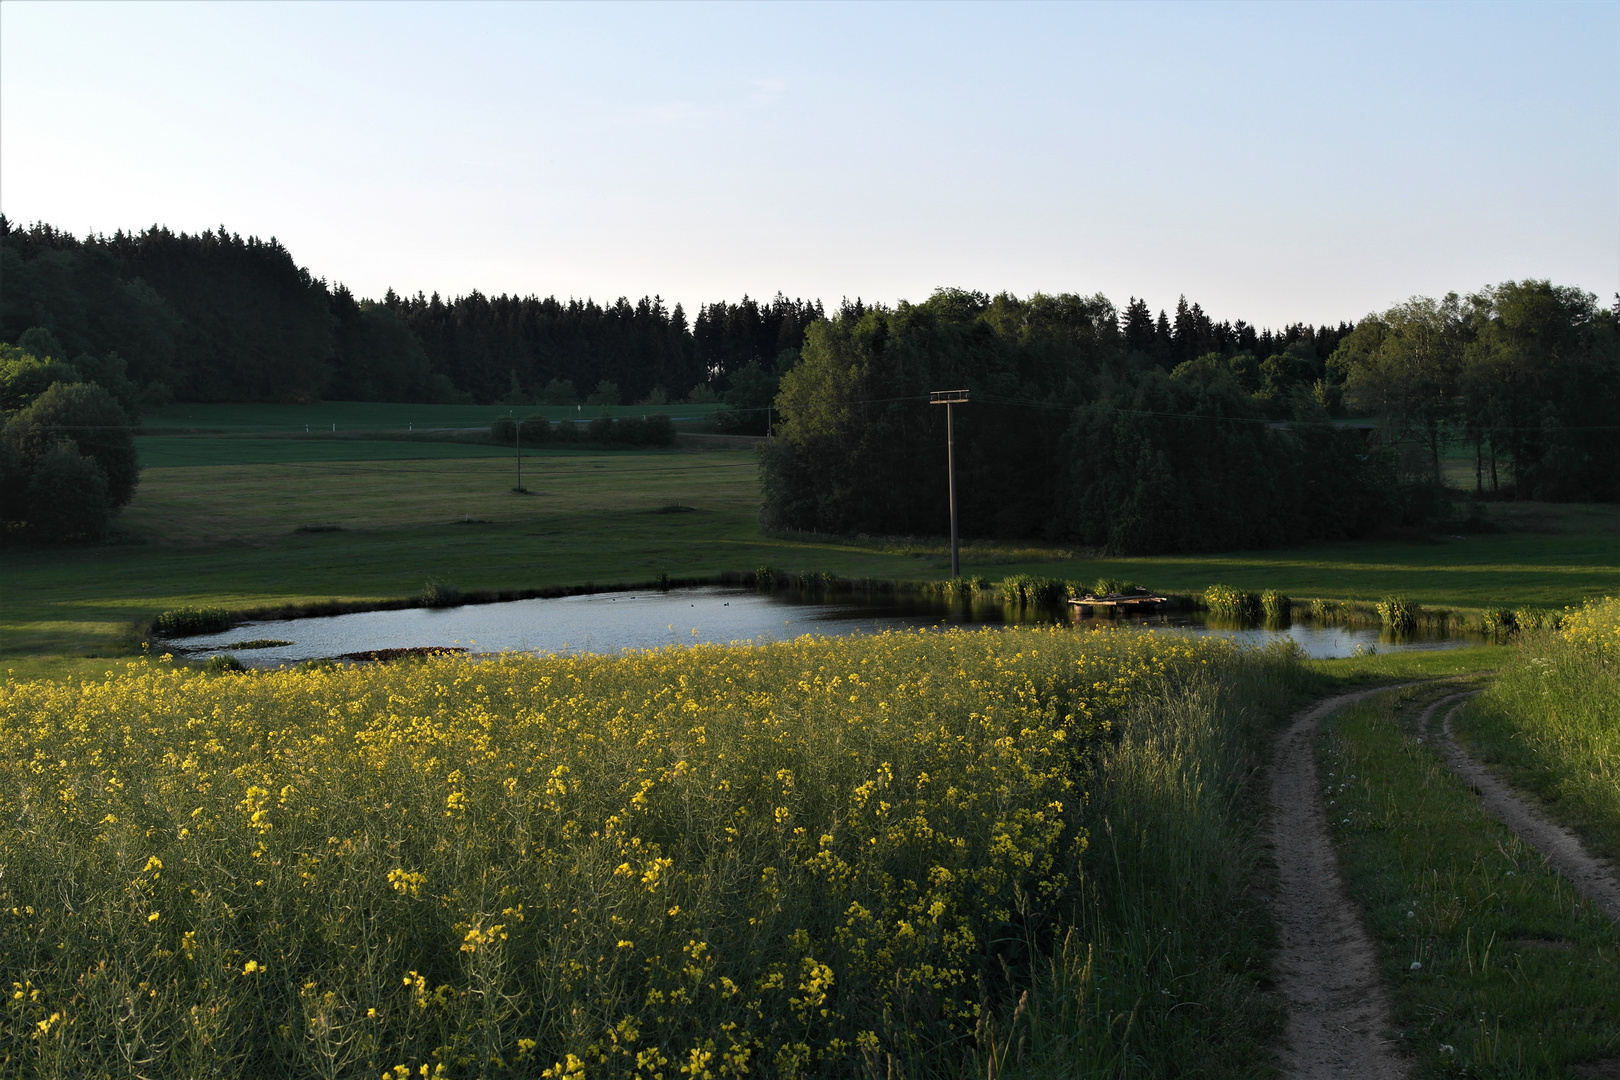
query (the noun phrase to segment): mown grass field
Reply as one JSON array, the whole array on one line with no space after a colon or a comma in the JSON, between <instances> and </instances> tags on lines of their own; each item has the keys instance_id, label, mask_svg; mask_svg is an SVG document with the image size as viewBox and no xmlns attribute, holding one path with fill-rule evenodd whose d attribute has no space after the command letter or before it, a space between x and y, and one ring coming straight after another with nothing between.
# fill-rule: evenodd
<instances>
[{"instance_id":1,"label":"mown grass field","mask_svg":"<svg viewBox=\"0 0 1620 1080\"><path fill-rule=\"evenodd\" d=\"M257 437L144 436L136 438L140 457L146 469L227 465L294 464L354 461L405 461L459 458L514 458L514 449L462 440L436 439L325 438L292 436L281 438Z\"/></svg>"},{"instance_id":2,"label":"mown grass field","mask_svg":"<svg viewBox=\"0 0 1620 1080\"><path fill-rule=\"evenodd\" d=\"M809 640L758 647L671 649L628 656L459 660L216 676L143 660L106 679L0 687L0 866L0 953L10 991L0 1016L0 1071L33 1076L608 1076L1117 1075L1121 1069L1242 1077L1268 1058L1278 1014L1262 993L1265 923L1239 918L1256 849L1242 794L1269 727L1304 690L1295 658L1169 635L1020 630Z\"/></svg>"},{"instance_id":3,"label":"mown grass field","mask_svg":"<svg viewBox=\"0 0 1620 1080\"><path fill-rule=\"evenodd\" d=\"M213 433L284 435L335 430L339 433L487 428L496 418L510 415L521 417L542 415L553 421L571 419L583 423L605 413L614 416L667 415L681 424L706 419L718 406L711 404L688 404L609 406L438 405L361 402L318 402L302 405L264 404L176 404L144 414L141 428L150 434Z\"/></svg>"},{"instance_id":4,"label":"mown grass field","mask_svg":"<svg viewBox=\"0 0 1620 1080\"><path fill-rule=\"evenodd\" d=\"M245 609L327 601L374 602L416 595L430 578L475 591L646 582L659 576L700 577L761 566L908 580L946 577L945 544L765 536L758 526L757 471L748 450L599 451L550 448L524 453L524 495L515 493L515 460L496 447L427 441L256 437L278 416L285 428L304 413L391 424L429 406L181 406L148 419L151 426L181 416L226 435L143 436L155 461L192 462L146 468L137 496L118 521L127 542L90 548L10 548L0 568L0 660L20 675L93 669L70 658L130 651L129 627L163 610L190 604ZM1505 509L1518 530L1431 542L1374 542L1216 555L1090 560L1053 547L967 544L962 572L994 579L1017 572L1071 578L1126 577L1172 592L1197 593L1213 582L1334 599L1371 599L1397 592L1434 607L1559 607L1620 590L1620 508L1522 506ZM340 526L337 532L298 532L309 525ZM693 512L659 513L677 503Z\"/></svg>"}]
</instances>

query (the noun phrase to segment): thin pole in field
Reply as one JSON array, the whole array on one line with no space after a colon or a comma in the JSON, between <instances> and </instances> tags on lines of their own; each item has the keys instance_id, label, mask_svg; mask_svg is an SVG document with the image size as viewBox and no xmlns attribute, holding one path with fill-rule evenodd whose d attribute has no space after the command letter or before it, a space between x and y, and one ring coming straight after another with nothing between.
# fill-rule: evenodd
<instances>
[{"instance_id":1,"label":"thin pole in field","mask_svg":"<svg viewBox=\"0 0 1620 1080\"><path fill-rule=\"evenodd\" d=\"M964 390L934 391L930 393L930 405L945 405L947 412L947 446L950 525L951 576L953 580L959 578L959 558L956 491L954 472L954 440L953 405L959 403L965 404L968 400L968 391Z\"/></svg>"},{"instance_id":2,"label":"thin pole in field","mask_svg":"<svg viewBox=\"0 0 1620 1080\"><path fill-rule=\"evenodd\" d=\"M514 428L514 434L517 468L517 485L515 491L520 492L524 491L522 480L521 430L522 420L516 420Z\"/></svg>"}]
</instances>

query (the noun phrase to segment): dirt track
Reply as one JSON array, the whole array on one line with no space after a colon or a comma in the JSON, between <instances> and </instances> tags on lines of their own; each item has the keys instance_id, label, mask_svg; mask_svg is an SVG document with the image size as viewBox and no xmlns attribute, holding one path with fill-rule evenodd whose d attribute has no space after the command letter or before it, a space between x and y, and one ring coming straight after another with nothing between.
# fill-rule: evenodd
<instances>
[{"instance_id":1,"label":"dirt track","mask_svg":"<svg viewBox=\"0 0 1620 1080\"><path fill-rule=\"evenodd\" d=\"M1498 817L1522 839L1538 852L1585 897L1616 922L1620 922L1620 878L1610 864L1588 853L1572 832L1547 820L1524 798L1516 794L1461 748L1453 735L1451 722L1459 702L1447 712L1443 724L1443 752L1450 767L1478 793L1485 808Z\"/></svg>"},{"instance_id":2,"label":"dirt track","mask_svg":"<svg viewBox=\"0 0 1620 1080\"><path fill-rule=\"evenodd\" d=\"M1289 1007L1282 1073L1291 1080L1326 1080L1342 1078L1389 1079L1406 1076L1406 1064L1386 1034L1391 1025L1387 995L1379 979L1374 948L1361 923L1360 911L1346 895L1328 830L1314 751L1314 736L1322 720L1350 703L1399 687L1385 687L1328 698L1297 715L1279 741L1272 770L1270 838L1278 869L1278 888L1270 904L1280 940L1273 968Z\"/></svg>"}]
</instances>

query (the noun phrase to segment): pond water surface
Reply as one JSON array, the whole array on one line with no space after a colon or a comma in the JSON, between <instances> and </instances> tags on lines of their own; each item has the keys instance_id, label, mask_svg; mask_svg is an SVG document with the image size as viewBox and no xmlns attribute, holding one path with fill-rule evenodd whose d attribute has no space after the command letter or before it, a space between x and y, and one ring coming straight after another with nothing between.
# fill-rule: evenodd
<instances>
[{"instance_id":1,"label":"pond water surface","mask_svg":"<svg viewBox=\"0 0 1620 1080\"><path fill-rule=\"evenodd\" d=\"M536 599L438 609L418 608L245 624L225 633L174 639L169 646L192 653L230 652L248 666L271 666L373 650L455 646L476 653L601 653L699 643L784 641L805 634L839 635L951 625L967 627L1070 621L1066 609L1017 608L996 603L947 604L905 600L884 606L861 600L810 600L785 594L763 595L741 588L707 587L659 592L602 593L555 599ZM1228 636L1259 645L1284 636L1297 641L1309 657L1343 657L1374 648L1381 652L1456 647L1466 639L1429 636L1394 641L1374 628L1314 625L1301 622L1285 627L1240 629L1211 625L1194 613L1084 621L1088 624L1147 627L1184 633ZM232 645L257 639L284 640L291 644L248 650L233 649Z\"/></svg>"}]
</instances>

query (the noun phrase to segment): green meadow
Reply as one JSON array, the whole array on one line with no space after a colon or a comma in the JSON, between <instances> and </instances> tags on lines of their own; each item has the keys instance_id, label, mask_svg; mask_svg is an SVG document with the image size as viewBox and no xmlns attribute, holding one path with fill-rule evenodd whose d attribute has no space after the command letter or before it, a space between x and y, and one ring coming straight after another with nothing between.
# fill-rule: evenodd
<instances>
[{"instance_id":1,"label":"green meadow","mask_svg":"<svg viewBox=\"0 0 1620 1080\"><path fill-rule=\"evenodd\" d=\"M485 429L499 416L544 416L553 421L569 419L583 423L602 415L620 416L667 415L679 423L705 420L718 406L711 404L630 405L626 406L459 405L364 402L319 402L295 405L254 403L230 404L175 404L144 414L141 429L150 435L192 432L273 435L427 430Z\"/></svg>"},{"instance_id":2,"label":"green meadow","mask_svg":"<svg viewBox=\"0 0 1620 1080\"><path fill-rule=\"evenodd\" d=\"M523 452L523 493L515 492L517 462L510 450L483 443L379 435L417 421L456 424L500 414L490 407L325 404L313 406L177 406L149 417L139 445L146 465L137 496L118 520L120 542L100 547L13 547L0 567L0 657L17 672L57 669L70 657L122 655L136 646L130 627L166 609L190 604L253 609L326 601L375 602L414 596L431 579L468 591L646 583L665 573L681 579L761 567L905 580L945 578L949 569L944 541L773 536L760 530L756 459L744 449L600 450L550 447ZM1218 581L1246 589L1276 588L1296 597L1365 600L1400 592L1425 605L1458 608L1561 607L1620 591L1620 507L1492 506L1508 527L1493 533L1204 555L1104 559L1052 546L966 543L962 572L992 579L1022 573L1072 578L1125 577L1164 591L1192 593ZM303 417L339 424L338 437L302 437ZM374 436L344 437L346 425Z\"/></svg>"}]
</instances>

